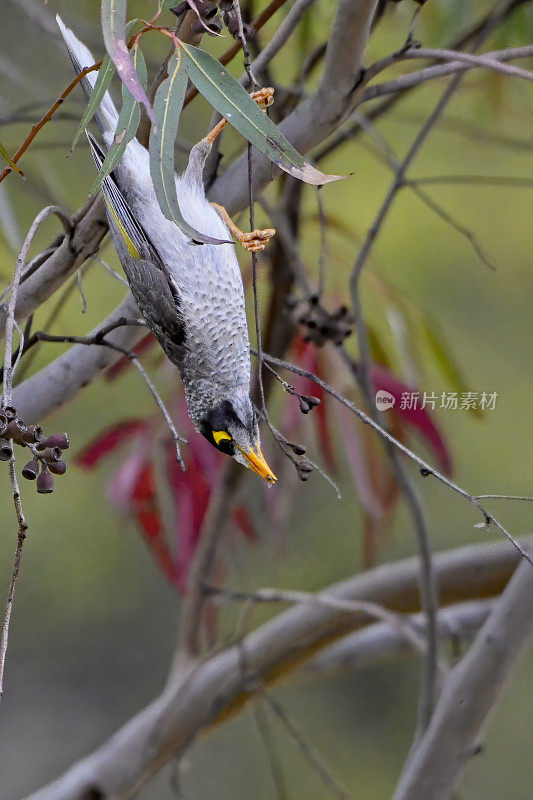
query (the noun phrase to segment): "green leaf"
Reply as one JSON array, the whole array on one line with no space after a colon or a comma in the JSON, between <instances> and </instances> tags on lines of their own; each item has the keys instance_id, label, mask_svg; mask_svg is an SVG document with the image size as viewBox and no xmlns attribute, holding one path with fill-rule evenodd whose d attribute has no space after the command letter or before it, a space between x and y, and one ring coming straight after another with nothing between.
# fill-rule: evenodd
<instances>
[{"instance_id":1,"label":"green leaf","mask_svg":"<svg viewBox=\"0 0 533 800\"><path fill-rule=\"evenodd\" d=\"M221 63L204 51L191 45L180 42L180 48L189 77L198 90L223 117L250 142L274 163L293 176L310 184L321 185L341 178L341 176L323 174L304 159L281 133L277 127L259 107L247 92Z\"/></svg>"},{"instance_id":2,"label":"green leaf","mask_svg":"<svg viewBox=\"0 0 533 800\"><path fill-rule=\"evenodd\" d=\"M429 318L425 318L421 320L421 326L427 342L429 349L435 360L436 364L443 375L448 381L453 390L460 394L468 390L459 366L456 362L451 352L448 344L439 328L434 321ZM483 410L477 407L473 407L468 409L473 415L479 417L483 416Z\"/></svg>"},{"instance_id":3,"label":"green leaf","mask_svg":"<svg viewBox=\"0 0 533 800\"><path fill-rule=\"evenodd\" d=\"M103 181L112 171L122 157L129 142L135 137L141 116L140 105L123 83L122 88L123 103L118 119L113 142L109 148L104 161L91 190L91 194L95 195L100 191ZM144 87L147 82L147 72L145 62L140 48L136 45L133 49L133 63L139 74L139 79Z\"/></svg>"},{"instance_id":4,"label":"green leaf","mask_svg":"<svg viewBox=\"0 0 533 800\"><path fill-rule=\"evenodd\" d=\"M15 163L11 158L7 152L1 141L0 142L0 154L7 162L12 169L22 176L23 174L19 167Z\"/></svg>"},{"instance_id":5,"label":"green leaf","mask_svg":"<svg viewBox=\"0 0 533 800\"><path fill-rule=\"evenodd\" d=\"M197 231L184 220L179 208L176 191L174 157L174 144L187 86L187 74L181 63L180 53L176 52L170 61L168 69L169 76L158 88L154 102L154 111L157 124L151 128L149 147L151 176L160 208L166 218L176 223L182 231L196 243L222 244L227 242L207 236Z\"/></svg>"},{"instance_id":6,"label":"green leaf","mask_svg":"<svg viewBox=\"0 0 533 800\"><path fill-rule=\"evenodd\" d=\"M94 116L109 86L114 73L115 66L107 54L102 61L102 65L99 70L97 78L88 101L88 103L73 141L71 152L73 152L78 142L81 135Z\"/></svg>"},{"instance_id":7,"label":"green leaf","mask_svg":"<svg viewBox=\"0 0 533 800\"><path fill-rule=\"evenodd\" d=\"M126 0L101 0L101 19L103 36L106 49L116 67L120 78L138 103L144 104L147 113L151 121L155 122L153 111L146 93L133 64L126 42Z\"/></svg>"}]
</instances>

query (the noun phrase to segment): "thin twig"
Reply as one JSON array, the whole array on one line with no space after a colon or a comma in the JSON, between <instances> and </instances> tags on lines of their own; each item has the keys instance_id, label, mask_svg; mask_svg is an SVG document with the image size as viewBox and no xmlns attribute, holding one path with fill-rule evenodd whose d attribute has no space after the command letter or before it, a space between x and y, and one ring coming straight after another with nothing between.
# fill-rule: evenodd
<instances>
[{"instance_id":1,"label":"thin twig","mask_svg":"<svg viewBox=\"0 0 533 800\"><path fill-rule=\"evenodd\" d=\"M58 216L61 221L68 219L62 209L57 206L49 206L41 211L34 220L27 235L16 263L13 279L10 285L10 295L6 315L5 333L3 398L2 403L4 407L11 405L12 397L13 368L12 363L13 330L15 325L15 311L19 284L28 252L39 227L45 219L52 215Z\"/></svg>"},{"instance_id":2,"label":"thin twig","mask_svg":"<svg viewBox=\"0 0 533 800\"><path fill-rule=\"evenodd\" d=\"M13 375L18 363L18 358L12 367L13 328L17 325L15 319L15 312L18 290L23 269L30 248L38 229L43 221L50 216L55 214L63 221L65 217L64 213L58 206L51 206L44 209L37 215L28 232L16 262L7 309L5 329L4 370L4 376L2 404L4 408L12 404ZM0 701L3 694L5 663L7 652L10 624L17 581L20 569L23 546L28 527L24 515L16 472L15 457L13 453L9 460L9 471L13 500L18 523L18 534L12 573L0 641ZM23 337L21 333L21 344L23 344Z\"/></svg>"},{"instance_id":3,"label":"thin twig","mask_svg":"<svg viewBox=\"0 0 533 800\"><path fill-rule=\"evenodd\" d=\"M342 600L326 592L320 592L316 593L283 589L265 588L250 592L228 589L224 587L218 587L207 584L203 587L207 593L223 599L260 603L314 604L337 609L357 616L370 617L388 624L398 630L417 649L422 652L426 649L424 641L406 616L389 610L382 605L373 602L356 600L352 601Z\"/></svg>"},{"instance_id":4,"label":"thin twig","mask_svg":"<svg viewBox=\"0 0 533 800\"><path fill-rule=\"evenodd\" d=\"M315 747L307 741L303 734L292 721L280 703L269 693L264 689L260 687L259 692L260 696L278 718L286 729L291 738L299 748L304 756L320 777L324 785L332 795L342 800L350 800L350 794L345 786L341 784L328 767Z\"/></svg>"},{"instance_id":5,"label":"thin twig","mask_svg":"<svg viewBox=\"0 0 533 800\"><path fill-rule=\"evenodd\" d=\"M441 473L396 438L369 416L322 379L312 373L293 364L263 352L263 360L308 379L320 386L329 394L348 408L364 423L373 429L382 437L390 442L399 450L422 469L424 476L431 476L465 499L477 509L483 517L486 527L493 523L500 531L513 545L524 559L533 566L533 558L499 521L483 506L479 503L477 496L468 492Z\"/></svg>"},{"instance_id":6,"label":"thin twig","mask_svg":"<svg viewBox=\"0 0 533 800\"><path fill-rule=\"evenodd\" d=\"M4 676L11 618L17 581L20 569L23 545L27 534L28 526L26 522L22 506L16 471L14 454L9 460L9 473L12 490L12 495L18 523L18 533L12 573L4 617L0 642L0 701L2 700L4 689Z\"/></svg>"},{"instance_id":7,"label":"thin twig","mask_svg":"<svg viewBox=\"0 0 533 800\"><path fill-rule=\"evenodd\" d=\"M54 335L41 331L36 332L32 337L26 348L28 350L38 342L61 343L79 344L89 346L100 346L109 348L126 356L136 367L146 384L165 420L170 430L175 446L177 463L185 470L185 465L181 455L179 443L185 441L178 433L171 417L160 395L138 359L137 355L133 352L110 342L105 336L116 329L125 326L143 326L144 322L140 320L129 320L121 318L105 326L91 336L82 337L78 336L72 336Z\"/></svg>"},{"instance_id":8,"label":"thin twig","mask_svg":"<svg viewBox=\"0 0 533 800\"><path fill-rule=\"evenodd\" d=\"M55 102L46 114L42 117L40 121L33 126L27 137L12 158L13 163L17 163L22 156L26 151L33 140L38 133L51 118L73 89L87 74L100 68L102 61L81 70L79 74L75 77ZM12 171L12 167L8 166L0 174L0 183Z\"/></svg>"}]
</instances>

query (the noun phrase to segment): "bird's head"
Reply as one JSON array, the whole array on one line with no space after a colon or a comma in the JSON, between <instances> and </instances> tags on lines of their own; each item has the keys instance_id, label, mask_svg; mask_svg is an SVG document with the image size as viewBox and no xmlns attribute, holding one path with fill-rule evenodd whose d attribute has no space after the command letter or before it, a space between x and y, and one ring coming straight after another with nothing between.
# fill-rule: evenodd
<instances>
[{"instance_id":1,"label":"bird's head","mask_svg":"<svg viewBox=\"0 0 533 800\"><path fill-rule=\"evenodd\" d=\"M246 401L237 405L230 400L226 399L219 402L203 414L198 426L200 433L215 447L220 451L232 457L241 464L251 469L271 483L276 482L276 477L268 465L260 449L259 430L257 418L248 395Z\"/></svg>"}]
</instances>

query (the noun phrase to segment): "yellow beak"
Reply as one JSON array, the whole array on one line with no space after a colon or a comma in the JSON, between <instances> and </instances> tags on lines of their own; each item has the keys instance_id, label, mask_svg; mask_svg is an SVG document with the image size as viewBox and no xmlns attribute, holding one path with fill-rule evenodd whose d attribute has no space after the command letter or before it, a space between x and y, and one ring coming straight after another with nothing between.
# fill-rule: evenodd
<instances>
[{"instance_id":1,"label":"yellow beak","mask_svg":"<svg viewBox=\"0 0 533 800\"><path fill-rule=\"evenodd\" d=\"M276 477L268 465L258 445L256 453L251 447L248 452L246 452L240 448L239 448L247 461L251 469L263 478L272 483L276 481Z\"/></svg>"}]
</instances>

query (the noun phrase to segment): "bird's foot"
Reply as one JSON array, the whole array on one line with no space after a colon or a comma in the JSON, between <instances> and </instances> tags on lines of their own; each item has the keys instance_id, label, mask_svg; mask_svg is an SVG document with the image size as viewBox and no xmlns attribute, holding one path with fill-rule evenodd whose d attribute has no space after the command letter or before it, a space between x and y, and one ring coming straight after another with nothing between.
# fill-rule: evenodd
<instances>
[{"instance_id":1,"label":"bird's foot","mask_svg":"<svg viewBox=\"0 0 533 800\"><path fill-rule=\"evenodd\" d=\"M263 250L272 236L275 235L275 229L256 229L251 232L244 232L235 225L225 208L217 203L213 203L213 205L229 229L234 238L240 243L243 248L249 252L258 252Z\"/></svg>"},{"instance_id":2,"label":"bird's foot","mask_svg":"<svg viewBox=\"0 0 533 800\"><path fill-rule=\"evenodd\" d=\"M246 232L239 231L239 235L234 234L236 238L244 249L249 252L258 252L263 250L272 236L276 233L275 229L255 229L254 231L245 233Z\"/></svg>"},{"instance_id":3,"label":"bird's foot","mask_svg":"<svg viewBox=\"0 0 533 800\"><path fill-rule=\"evenodd\" d=\"M273 103L274 93L274 87L265 87L257 91L256 91L251 94L252 99L264 110ZM227 123L227 120L223 118L205 137L205 141L212 145L215 140L220 134Z\"/></svg>"},{"instance_id":4,"label":"bird's foot","mask_svg":"<svg viewBox=\"0 0 533 800\"><path fill-rule=\"evenodd\" d=\"M274 100L274 87L264 87L259 90L252 93L251 96L254 101L264 109L273 104Z\"/></svg>"}]
</instances>

